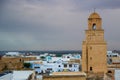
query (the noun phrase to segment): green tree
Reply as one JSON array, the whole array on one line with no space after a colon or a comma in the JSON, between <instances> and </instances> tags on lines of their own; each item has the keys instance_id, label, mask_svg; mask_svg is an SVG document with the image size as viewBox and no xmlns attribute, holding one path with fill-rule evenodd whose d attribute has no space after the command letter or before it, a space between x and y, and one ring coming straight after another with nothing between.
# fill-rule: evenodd
<instances>
[{"instance_id":1,"label":"green tree","mask_svg":"<svg viewBox=\"0 0 120 80\"><path fill-rule=\"evenodd\" d=\"M43 56L39 57L43 60L46 58Z\"/></svg>"},{"instance_id":2,"label":"green tree","mask_svg":"<svg viewBox=\"0 0 120 80\"><path fill-rule=\"evenodd\" d=\"M56 54L56 57L62 57L62 54Z\"/></svg>"},{"instance_id":3,"label":"green tree","mask_svg":"<svg viewBox=\"0 0 120 80\"><path fill-rule=\"evenodd\" d=\"M26 68L30 68L31 64L29 63L24 63L24 67Z\"/></svg>"}]
</instances>

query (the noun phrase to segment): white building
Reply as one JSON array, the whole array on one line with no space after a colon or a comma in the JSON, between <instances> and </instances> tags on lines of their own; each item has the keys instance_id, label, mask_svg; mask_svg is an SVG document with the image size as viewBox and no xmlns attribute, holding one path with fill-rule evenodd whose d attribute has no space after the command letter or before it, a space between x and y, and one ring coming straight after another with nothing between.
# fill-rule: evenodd
<instances>
[{"instance_id":1,"label":"white building","mask_svg":"<svg viewBox=\"0 0 120 80\"><path fill-rule=\"evenodd\" d=\"M71 59L79 59L79 61L81 57L80 54L73 54L75 55L70 54L66 54L61 57L52 57L46 53L46 54L40 56L44 56L45 58L43 61L39 60L29 61L25 61L25 63L28 62L26 63L31 63L31 68L33 69L38 73L45 73L49 72L47 73L52 72L60 72L64 71L77 72L79 71L79 66L80 68L79 63L72 63L74 62L70 63Z\"/></svg>"},{"instance_id":2,"label":"white building","mask_svg":"<svg viewBox=\"0 0 120 80\"><path fill-rule=\"evenodd\" d=\"M72 54L66 54L62 55L62 57L68 59L73 58Z\"/></svg>"},{"instance_id":3,"label":"white building","mask_svg":"<svg viewBox=\"0 0 120 80\"><path fill-rule=\"evenodd\" d=\"M117 53L115 53L111 51L107 51L107 57L119 57L119 54Z\"/></svg>"},{"instance_id":4,"label":"white building","mask_svg":"<svg viewBox=\"0 0 120 80\"><path fill-rule=\"evenodd\" d=\"M13 77L12 73L2 73L4 74L0 74L0 80L12 80L13 79L12 75Z\"/></svg>"},{"instance_id":5,"label":"white building","mask_svg":"<svg viewBox=\"0 0 120 80\"><path fill-rule=\"evenodd\" d=\"M34 71L13 71L13 76L12 80L26 80L32 75L34 76L32 77L34 80L35 77L35 75Z\"/></svg>"},{"instance_id":6,"label":"white building","mask_svg":"<svg viewBox=\"0 0 120 80\"><path fill-rule=\"evenodd\" d=\"M40 57L42 57L42 56L46 57L49 53L43 53L45 54L40 54Z\"/></svg>"},{"instance_id":7,"label":"white building","mask_svg":"<svg viewBox=\"0 0 120 80\"><path fill-rule=\"evenodd\" d=\"M120 80L120 69L116 69L114 75L115 76L115 80Z\"/></svg>"},{"instance_id":8,"label":"white building","mask_svg":"<svg viewBox=\"0 0 120 80\"><path fill-rule=\"evenodd\" d=\"M4 73L1 75L0 73L0 80L28 80L28 79L31 75L31 80L34 80L35 79L35 75L34 71L14 71L11 73Z\"/></svg>"},{"instance_id":9,"label":"white building","mask_svg":"<svg viewBox=\"0 0 120 80\"><path fill-rule=\"evenodd\" d=\"M77 63L63 63L63 71L64 71L77 72L79 71L79 64Z\"/></svg>"},{"instance_id":10,"label":"white building","mask_svg":"<svg viewBox=\"0 0 120 80\"><path fill-rule=\"evenodd\" d=\"M5 55L5 57L18 57L22 55L18 52L7 52Z\"/></svg>"},{"instance_id":11,"label":"white building","mask_svg":"<svg viewBox=\"0 0 120 80\"><path fill-rule=\"evenodd\" d=\"M50 63L54 63L58 61L66 62L64 61L70 61L70 58L57 57L46 56L44 62L43 60L44 64L46 61Z\"/></svg>"},{"instance_id":12,"label":"white building","mask_svg":"<svg viewBox=\"0 0 120 80\"><path fill-rule=\"evenodd\" d=\"M52 72L60 72L64 71L77 72L79 71L79 64L77 63L69 63L61 60L57 60L59 61L53 62L44 61L40 63L38 61L37 63L35 62L31 63L30 61L31 65L32 70L33 69L38 73L43 73L41 72L45 73L49 72L47 73Z\"/></svg>"}]
</instances>

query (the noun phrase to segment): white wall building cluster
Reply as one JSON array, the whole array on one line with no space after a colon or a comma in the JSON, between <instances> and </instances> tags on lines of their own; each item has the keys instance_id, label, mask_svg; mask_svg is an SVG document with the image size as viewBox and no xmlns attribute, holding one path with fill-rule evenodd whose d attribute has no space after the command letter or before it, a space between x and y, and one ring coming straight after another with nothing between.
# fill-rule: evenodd
<instances>
[{"instance_id":1,"label":"white wall building cluster","mask_svg":"<svg viewBox=\"0 0 120 80\"><path fill-rule=\"evenodd\" d=\"M56 57L50 56L45 54L45 56L46 56L44 60L39 60L31 61L27 61L24 63L30 63L31 64L31 68L33 69L38 73L43 73L58 72L67 71L74 72L78 72L79 71L80 63L70 62L71 59L75 59L80 60L81 57L80 54L76 54L72 55L73 54L66 54L61 56L63 57ZM44 56L43 54L42 56Z\"/></svg>"}]
</instances>

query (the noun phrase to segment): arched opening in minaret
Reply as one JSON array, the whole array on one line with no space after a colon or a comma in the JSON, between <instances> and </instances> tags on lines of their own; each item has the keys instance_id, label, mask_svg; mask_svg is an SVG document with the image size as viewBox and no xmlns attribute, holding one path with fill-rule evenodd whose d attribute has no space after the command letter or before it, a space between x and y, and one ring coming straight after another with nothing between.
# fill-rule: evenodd
<instances>
[{"instance_id":1,"label":"arched opening in minaret","mask_svg":"<svg viewBox=\"0 0 120 80\"><path fill-rule=\"evenodd\" d=\"M90 69L91 72L93 70L91 66Z\"/></svg>"},{"instance_id":2,"label":"arched opening in minaret","mask_svg":"<svg viewBox=\"0 0 120 80\"><path fill-rule=\"evenodd\" d=\"M93 30L96 30L96 24L94 23L92 27Z\"/></svg>"},{"instance_id":3,"label":"arched opening in minaret","mask_svg":"<svg viewBox=\"0 0 120 80\"><path fill-rule=\"evenodd\" d=\"M112 71L108 71L108 73L112 73Z\"/></svg>"}]
</instances>

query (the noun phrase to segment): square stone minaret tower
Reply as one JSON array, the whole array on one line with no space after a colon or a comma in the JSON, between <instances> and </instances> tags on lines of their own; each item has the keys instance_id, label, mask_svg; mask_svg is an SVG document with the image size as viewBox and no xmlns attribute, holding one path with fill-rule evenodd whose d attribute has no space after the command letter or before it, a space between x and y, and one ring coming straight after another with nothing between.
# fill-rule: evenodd
<instances>
[{"instance_id":1,"label":"square stone minaret tower","mask_svg":"<svg viewBox=\"0 0 120 80\"><path fill-rule=\"evenodd\" d=\"M102 20L98 13L95 12L91 14L88 19L88 28L89 29L85 30L86 36L86 38L83 42L82 47L82 71L87 72L102 73L100 72L106 73L107 71L107 44L104 39L104 31L101 26L102 24Z\"/></svg>"}]
</instances>

